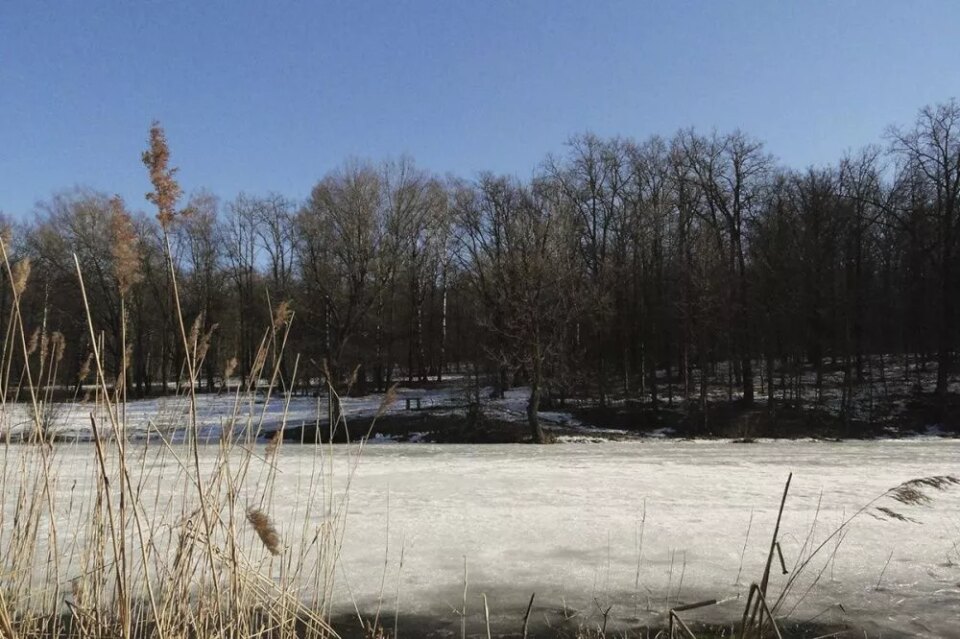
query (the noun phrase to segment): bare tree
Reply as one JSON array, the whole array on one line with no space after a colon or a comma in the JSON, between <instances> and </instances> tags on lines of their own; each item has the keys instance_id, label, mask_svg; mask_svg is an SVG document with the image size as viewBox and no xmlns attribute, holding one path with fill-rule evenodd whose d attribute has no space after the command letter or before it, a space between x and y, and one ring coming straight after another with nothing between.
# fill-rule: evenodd
<instances>
[{"instance_id":1,"label":"bare tree","mask_svg":"<svg viewBox=\"0 0 960 639\"><path fill-rule=\"evenodd\" d=\"M956 287L955 282L957 233L960 213L960 104L953 100L946 103L922 108L912 128L905 130L893 128L888 133L892 150L924 183L928 198L921 204L936 226L936 255L939 274L939 322L937 328L938 369L936 387L937 396L945 398L951 366L955 331L954 323Z\"/></svg>"},{"instance_id":2,"label":"bare tree","mask_svg":"<svg viewBox=\"0 0 960 639\"><path fill-rule=\"evenodd\" d=\"M216 197L204 190L191 196L187 206L190 213L177 228L178 240L184 248L185 275L184 290L189 315L203 317L202 330L205 334L221 324L227 309L227 299L225 293L226 274L222 264L222 244L220 240L218 219L219 203ZM218 339L213 339L204 361L204 373L208 390L213 391L216 373L219 369Z\"/></svg>"},{"instance_id":3,"label":"bare tree","mask_svg":"<svg viewBox=\"0 0 960 639\"><path fill-rule=\"evenodd\" d=\"M361 348L351 351L354 338L369 336L369 311L394 280L401 242L401 233L394 210L384 205L382 174L369 164L352 163L327 175L314 188L306 204L297 216L297 258L307 297L308 324L321 330L318 340L334 386L341 389L347 379L348 367L354 365L359 374L357 379L362 382L367 361Z\"/></svg>"},{"instance_id":4,"label":"bare tree","mask_svg":"<svg viewBox=\"0 0 960 639\"><path fill-rule=\"evenodd\" d=\"M237 355L239 362L239 372L244 375L250 372L258 345L258 330L263 324L262 304L258 304L257 291L259 279L258 268L261 252L260 244L263 202L258 198L241 193L227 207L227 215L219 230L229 278L233 284L238 321Z\"/></svg>"},{"instance_id":5,"label":"bare tree","mask_svg":"<svg viewBox=\"0 0 960 639\"><path fill-rule=\"evenodd\" d=\"M459 194L457 212L466 263L478 291L488 302L488 327L497 333L498 358L524 370L530 389L527 407L527 420L533 442L547 441L539 420L539 408L545 384L569 333L570 319L575 316L579 293L573 276L576 260L576 247L572 216L565 215L562 196L549 181L543 180L528 188L511 180L487 175L482 178L477 188Z\"/></svg>"},{"instance_id":6,"label":"bare tree","mask_svg":"<svg viewBox=\"0 0 960 639\"><path fill-rule=\"evenodd\" d=\"M613 274L612 245L614 241L618 219L622 219L624 203L630 178L624 144L618 139L604 141L591 133L571 139L568 143L569 151L565 161L549 158L546 165L548 175L554 180L572 208L579 237L578 247L583 267L585 285L584 293L588 296L596 342L595 355L598 394L601 405L606 405L607 348L611 333L610 322L613 315L611 292Z\"/></svg>"},{"instance_id":7,"label":"bare tree","mask_svg":"<svg viewBox=\"0 0 960 639\"><path fill-rule=\"evenodd\" d=\"M762 203L772 165L772 158L763 151L763 144L738 131L724 136L714 134L709 137L699 136L690 131L678 137L689 167L704 195L706 220L726 236L729 275L731 279L730 301L733 308L734 325L730 328L735 340L734 351L739 360L744 405L752 405L754 398L754 384L750 340L751 336L749 282L746 260L747 226L751 218L757 215Z\"/></svg>"}]
</instances>

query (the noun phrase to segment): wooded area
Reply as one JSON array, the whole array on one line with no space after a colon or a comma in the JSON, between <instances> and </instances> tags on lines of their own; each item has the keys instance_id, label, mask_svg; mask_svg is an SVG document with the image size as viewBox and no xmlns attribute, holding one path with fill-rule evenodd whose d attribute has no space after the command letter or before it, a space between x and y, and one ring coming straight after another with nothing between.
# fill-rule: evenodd
<instances>
[{"instance_id":1,"label":"wooded area","mask_svg":"<svg viewBox=\"0 0 960 639\"><path fill-rule=\"evenodd\" d=\"M845 386L859 383L871 356L905 354L918 366L936 366L936 397L946 397L956 343L960 217L960 103L951 102L921 109L914 124L889 130L878 145L845 156L832 166L796 170L780 166L760 141L742 132L706 134L691 130L640 141L583 134L570 140L561 154L547 157L528 180L485 173L472 179L442 178L420 169L408 158L379 163L351 161L322 177L302 204L279 194L240 194L226 201L207 191L184 197L173 187L160 213L128 214L139 206L84 187L59 193L40 204L32 221L5 220L5 243L22 277L29 259L29 286L23 296L23 313L40 359L56 331L65 347L60 383L77 386L90 348L73 257L76 253L113 377L122 369L122 313L126 315L130 396L169 392L183 375L183 341L179 337L161 224L166 224L185 316L208 344L201 378L206 389L217 390L227 368L245 376L278 306L287 301L294 314L282 374L289 386L297 353L296 390L315 390L328 378L341 389L353 378L355 391L382 390L395 381L426 382L456 372L483 375L499 391L516 384L531 388L530 423L536 437L540 399L593 398L601 406L617 397L641 398L652 405L681 400L705 410L710 386L745 404L787 402L800 370L813 368L818 389L826 366L841 367ZM11 302L10 282L4 281L0 300L4 316Z\"/></svg>"}]
</instances>

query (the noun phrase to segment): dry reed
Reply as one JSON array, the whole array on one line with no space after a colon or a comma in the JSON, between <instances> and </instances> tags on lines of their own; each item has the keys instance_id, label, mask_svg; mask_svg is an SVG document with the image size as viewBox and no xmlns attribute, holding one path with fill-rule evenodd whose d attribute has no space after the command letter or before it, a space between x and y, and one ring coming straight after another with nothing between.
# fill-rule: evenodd
<instances>
[{"instance_id":1,"label":"dry reed","mask_svg":"<svg viewBox=\"0 0 960 639\"><path fill-rule=\"evenodd\" d=\"M131 363L125 339L125 311L120 308L124 341L120 375L107 377L103 334L95 324L78 261L76 281L85 305L90 350L75 378L69 380L90 402L74 406L87 414L93 440L49 443L58 405L51 400L66 345L62 334L42 327L29 332L18 301L29 285L30 260L12 261L0 236L0 254L14 298L0 364L0 398L15 397L29 400L32 432L42 446L4 446L0 452L0 624L0 637L85 637L133 639L237 638L269 635L277 639L326 639L338 636L329 624L337 563L345 529L347 497L364 442L346 451L346 474L341 480L331 450L320 444L304 449L314 460L304 489L286 497L296 515L283 521L295 533L285 546L269 511L275 492L280 435L276 435L266 458L256 454L251 444L263 434L270 404L280 384L280 363L294 315L282 304L265 332L244 386L237 386L222 438L201 450L202 433L196 407L197 373L209 351L216 324L204 331L202 313L188 332L182 322L175 270L169 271L185 358L176 396L150 420L145 442L132 440L126 419L125 372ZM173 220L179 192L161 128L151 129L151 148L144 154L154 186L153 200L165 231ZM138 259L134 246L114 247L115 266L130 266L116 272L120 304L139 282L133 261ZM116 245L132 228L121 201L110 205ZM267 550L271 559L256 563L252 558L257 545ZM284 429L290 397L287 393L278 433ZM224 381L234 373L236 358L225 365ZM297 365L290 380L282 380L285 388L295 383Z\"/></svg>"}]
</instances>

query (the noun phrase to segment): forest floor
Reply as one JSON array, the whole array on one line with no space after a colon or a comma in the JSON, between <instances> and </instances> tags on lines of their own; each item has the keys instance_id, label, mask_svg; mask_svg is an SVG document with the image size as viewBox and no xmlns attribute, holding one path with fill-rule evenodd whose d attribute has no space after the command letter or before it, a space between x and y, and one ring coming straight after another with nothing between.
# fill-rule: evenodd
<instances>
[{"instance_id":1,"label":"forest floor","mask_svg":"<svg viewBox=\"0 0 960 639\"><path fill-rule=\"evenodd\" d=\"M802 371L794 380L775 379L773 404L769 406L764 379L758 379L753 405L745 405L735 385L714 383L708 387L704 412L700 406L698 380L691 380L688 398L683 397L679 380L659 375L659 399L610 393L602 405L595 397L573 397L560 401L544 398L538 417L550 442L586 442L643 438L720 439L748 442L760 439L875 439L925 436L960 437L960 382L953 382L944 398L934 395L935 368L922 369L889 358L881 371L870 367L856 384L845 384L842 372L835 368L822 371L819 389L812 370ZM232 390L198 394L197 421L202 439L216 441L228 428L240 433L252 430L266 439L281 430L286 441L307 443L319 440L348 441L369 435L373 442L478 443L519 443L531 440L526 411L529 390L521 385L499 395L489 386L479 386L472 377L453 375L441 381L402 383L391 392L353 393L341 398L345 422L330 432L326 393L296 395L276 391L242 397ZM182 393L129 401L125 410L127 434L134 439L163 437L172 443L184 438L189 416L189 401ZM97 402L63 401L45 406L44 425L52 439L89 439L90 414ZM8 401L0 413L0 438L17 438L35 428L30 404ZM715 378L724 379L724 370L714 371Z\"/></svg>"},{"instance_id":2,"label":"forest floor","mask_svg":"<svg viewBox=\"0 0 960 639\"><path fill-rule=\"evenodd\" d=\"M858 383L845 386L842 373L834 369L823 372L818 391L813 370L805 371L787 391L775 382L772 405L761 381L753 405L745 405L739 392L727 386L710 385L703 411L698 397L683 398L678 380L661 379L661 398L656 402L634 396L610 395L602 405L594 398L585 397L542 401L539 419L550 441L575 442L651 438L729 439L740 443L763 439L872 439L914 437L960 437L960 384L953 383L943 398L934 395L935 370L919 370L894 361L879 375L871 368ZM353 436L369 431L378 440L443 443L517 443L531 440L525 408L530 390L524 387L511 388L499 398L490 386L471 392L469 379L455 379L444 382L412 384L399 388L395 406L376 419L372 411L346 411ZM285 437L291 441L316 441L316 423L285 428ZM329 440L329 428L321 423L321 440ZM349 433L335 431L334 440L344 441ZM365 398L383 398L378 393ZM479 394L479 411L475 399Z\"/></svg>"},{"instance_id":3,"label":"forest floor","mask_svg":"<svg viewBox=\"0 0 960 639\"><path fill-rule=\"evenodd\" d=\"M763 401L746 408L739 400L709 403L705 424L703 413L696 407L688 409L682 404L654 408L647 402L623 400L600 406L592 402L572 402L541 414L540 421L550 442L582 442L649 438L673 438L728 439L745 444L760 439L864 439L927 436L960 437L960 395L952 394L947 397L948 417L946 423L938 419L938 403L934 396L911 398L896 414L870 421L858 418L845 419L826 409L800 409L793 405L778 405L771 412ZM521 443L530 440L530 431L522 407L504 408L504 402L474 418L466 406L427 407L417 410L390 412L377 418L368 415L348 416L350 430L338 429L333 434L334 441L342 442L370 432L374 441L442 443ZM284 428L284 438L288 441L316 442L316 423ZM325 420L320 427L320 440L330 441ZM508 392L508 397L526 393L523 388Z\"/></svg>"}]
</instances>

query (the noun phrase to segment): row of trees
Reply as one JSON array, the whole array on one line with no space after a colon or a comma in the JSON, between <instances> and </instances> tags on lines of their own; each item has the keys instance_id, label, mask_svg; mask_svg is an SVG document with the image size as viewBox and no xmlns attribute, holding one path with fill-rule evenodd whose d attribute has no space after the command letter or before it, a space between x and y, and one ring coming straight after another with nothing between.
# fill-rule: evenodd
<instances>
[{"instance_id":1,"label":"row of trees","mask_svg":"<svg viewBox=\"0 0 960 639\"><path fill-rule=\"evenodd\" d=\"M846 384L857 384L871 354L912 353L937 362L936 395L945 398L957 337L955 300L960 291L960 105L953 101L922 109L911 127L889 129L883 145L848 154L835 165L796 171L778 165L760 142L741 132L704 134L689 130L640 142L583 135L572 139L562 155L548 157L529 181L486 173L472 180L440 179L405 159L382 163L350 162L324 176L301 204L278 194L238 196L227 202L201 191L181 202L176 187L168 192L167 220L128 213L120 200L84 188L62 193L39 205L34 221L14 225L12 253L33 265L23 310L41 332L57 330L65 336L67 360L79 371L89 350L73 260L76 255L87 278L87 292L115 374L123 369L121 297L127 314L129 389L139 395L166 391L182 376L183 344L178 338L165 242L174 263L185 317L200 318L201 329L212 336L201 379L213 390L229 363L242 375L249 371L274 307L288 300L296 315L286 352L300 354L298 380L384 388L394 380L423 381L464 365L490 373L498 392L518 382L530 386L529 419L533 437L542 438L537 417L541 397L592 396L603 405L611 395L643 397L654 406L676 394L705 410L710 385L725 385L729 396L753 404L759 367L768 403L778 401L775 374L809 365L821 381L826 359L840 363ZM285 384L292 379L292 360L283 363ZM0 304L10 306L7 283Z\"/></svg>"}]
</instances>

